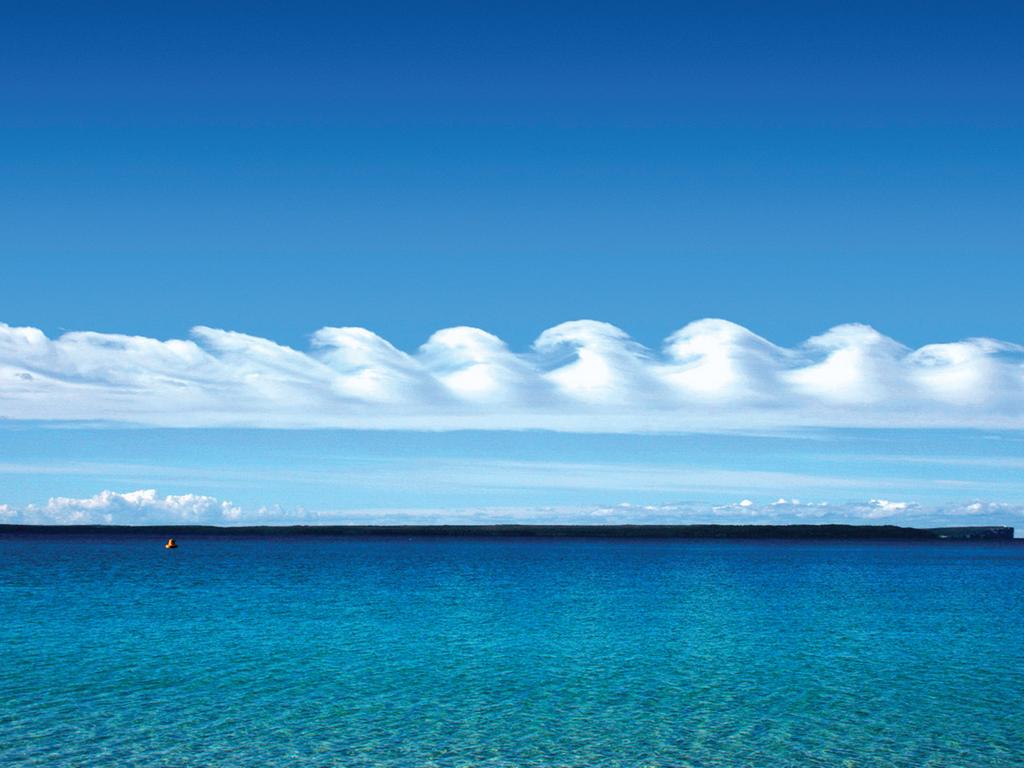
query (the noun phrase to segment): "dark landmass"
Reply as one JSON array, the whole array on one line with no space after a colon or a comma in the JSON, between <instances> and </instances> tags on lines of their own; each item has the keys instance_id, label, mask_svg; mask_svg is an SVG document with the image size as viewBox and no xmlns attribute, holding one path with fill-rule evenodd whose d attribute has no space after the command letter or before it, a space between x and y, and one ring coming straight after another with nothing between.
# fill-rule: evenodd
<instances>
[{"instance_id":1,"label":"dark landmass","mask_svg":"<svg viewBox=\"0 0 1024 768\"><path fill-rule=\"evenodd\" d=\"M184 538L190 536L216 537L253 536L414 537L533 538L686 539L826 540L995 541L1014 540L1014 528L1007 526L985 526L930 528L914 528L889 525L855 525L833 524L809 525L549 525L375 525L243 526L231 527L184 525L148 526L86 525L7 525L0 525L0 535L64 535L95 536L116 535Z\"/></svg>"}]
</instances>

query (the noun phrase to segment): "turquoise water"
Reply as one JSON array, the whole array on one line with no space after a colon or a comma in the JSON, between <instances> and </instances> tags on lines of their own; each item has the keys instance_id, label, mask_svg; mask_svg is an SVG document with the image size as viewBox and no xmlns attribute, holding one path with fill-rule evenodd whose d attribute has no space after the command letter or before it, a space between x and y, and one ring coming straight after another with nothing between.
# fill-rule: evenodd
<instances>
[{"instance_id":1,"label":"turquoise water","mask_svg":"<svg viewBox=\"0 0 1024 768\"><path fill-rule=\"evenodd\" d=\"M2 536L0 540L0 765L37 766L931 766L1024 766L1024 547L1015 544L411 539L185 537L175 552L148 536Z\"/></svg>"}]
</instances>

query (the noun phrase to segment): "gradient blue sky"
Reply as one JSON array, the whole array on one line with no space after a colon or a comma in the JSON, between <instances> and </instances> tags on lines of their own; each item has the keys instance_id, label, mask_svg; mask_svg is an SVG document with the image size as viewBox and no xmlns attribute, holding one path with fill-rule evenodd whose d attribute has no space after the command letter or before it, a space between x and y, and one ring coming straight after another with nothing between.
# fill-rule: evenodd
<instances>
[{"instance_id":1,"label":"gradient blue sky","mask_svg":"<svg viewBox=\"0 0 1024 768\"><path fill-rule=\"evenodd\" d=\"M0 31L0 321L40 328L53 337L72 329L180 338L195 324L246 332L303 349L322 325L364 326L411 352L437 329L460 324L485 328L521 351L545 328L579 317L611 322L650 347L692 319L721 316L790 347L839 323L863 322L910 346L982 336L1024 343L1020 307L1024 237L1023 6L991 3L408 4L376 3L7 3ZM486 459L550 461L561 455L610 464L708 461L694 438L467 434L233 433L64 431L31 424L4 427L0 502L23 505L55 494L89 496L104 488L213 492L210 477L161 481L157 469L193 460L222 469L249 465L218 440L260 445L287 469L303 467L306 440L320 459L343 445L345 456L415 461L453 452L463 464ZM647 487L640 480L573 494L524 477L513 491L431 490L423 504L661 503L693 498L727 501L749 496L738 473L731 487ZM806 439L716 437L712 463L719 469L856 474L855 460L822 466L823 457L857 454L844 435L818 436L811 452ZM971 485L943 491L933 464L903 463L884 471L901 479L893 486L818 489L831 500L870 498L889 490L934 503L981 498L1024 504L1022 488L970 469ZM415 500L388 485L329 483L312 492L270 475L223 489L247 504L408 506ZM978 433L914 431L886 435L900 452L1014 460L1020 443L1000 432L996 457ZM11 472L10 467L92 462L125 464L137 442L153 477ZM862 437L869 453L891 457L892 448Z\"/></svg>"}]
</instances>

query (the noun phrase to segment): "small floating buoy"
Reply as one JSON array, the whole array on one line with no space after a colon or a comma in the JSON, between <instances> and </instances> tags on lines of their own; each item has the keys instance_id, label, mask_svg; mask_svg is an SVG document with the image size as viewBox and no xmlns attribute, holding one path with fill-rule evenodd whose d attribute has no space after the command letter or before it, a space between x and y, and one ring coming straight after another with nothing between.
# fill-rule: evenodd
<instances>
[{"instance_id":1,"label":"small floating buoy","mask_svg":"<svg viewBox=\"0 0 1024 768\"><path fill-rule=\"evenodd\" d=\"M165 545L166 550L167 549L171 549L179 547L178 546L173 538L170 538Z\"/></svg>"}]
</instances>

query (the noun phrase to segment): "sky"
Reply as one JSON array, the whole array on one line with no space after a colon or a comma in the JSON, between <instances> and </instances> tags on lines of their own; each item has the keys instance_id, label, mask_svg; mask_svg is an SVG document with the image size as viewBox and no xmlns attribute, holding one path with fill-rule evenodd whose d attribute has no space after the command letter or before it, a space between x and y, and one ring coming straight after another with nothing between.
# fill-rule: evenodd
<instances>
[{"instance_id":1,"label":"sky","mask_svg":"<svg viewBox=\"0 0 1024 768\"><path fill-rule=\"evenodd\" d=\"M825 514L868 521L1020 520L1024 382L1019 297L1024 271L1024 111L1020 5L986 3L572 4L50 3L8 3L0 33L0 507L12 519L173 520L190 513L218 520L421 519L796 519Z\"/></svg>"}]
</instances>

